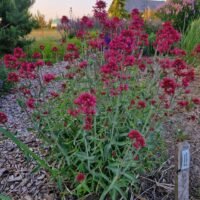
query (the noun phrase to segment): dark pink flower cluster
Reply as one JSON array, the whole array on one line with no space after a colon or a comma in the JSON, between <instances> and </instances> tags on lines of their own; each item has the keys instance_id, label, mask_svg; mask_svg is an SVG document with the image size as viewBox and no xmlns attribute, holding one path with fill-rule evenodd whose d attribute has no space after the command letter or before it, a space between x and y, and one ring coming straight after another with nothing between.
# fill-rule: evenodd
<instances>
[{"instance_id":1,"label":"dark pink flower cluster","mask_svg":"<svg viewBox=\"0 0 200 200\"><path fill-rule=\"evenodd\" d=\"M8 120L7 115L5 113L1 112L0 113L0 124L5 124Z\"/></svg>"},{"instance_id":2,"label":"dark pink flower cluster","mask_svg":"<svg viewBox=\"0 0 200 200\"><path fill-rule=\"evenodd\" d=\"M39 52L34 52L32 56L33 59L41 59L42 58L42 54Z\"/></svg>"},{"instance_id":3,"label":"dark pink flower cluster","mask_svg":"<svg viewBox=\"0 0 200 200\"><path fill-rule=\"evenodd\" d=\"M138 149L142 148L146 146L146 143L144 138L140 132L136 130L133 130L129 132L128 136L132 141L133 139L133 146L137 149Z\"/></svg>"},{"instance_id":4,"label":"dark pink flower cluster","mask_svg":"<svg viewBox=\"0 0 200 200\"><path fill-rule=\"evenodd\" d=\"M160 83L161 88L163 88L165 93L169 95L173 95L174 94L177 87L177 83L176 82L173 78L165 77L165 79L164 77Z\"/></svg>"},{"instance_id":5,"label":"dark pink flower cluster","mask_svg":"<svg viewBox=\"0 0 200 200\"><path fill-rule=\"evenodd\" d=\"M163 28L159 30L156 35L156 40L155 44L156 50L160 53L168 53L172 49L173 45L179 41L180 41L181 36L179 32L174 29L170 22L165 22L162 27Z\"/></svg>"},{"instance_id":6,"label":"dark pink flower cluster","mask_svg":"<svg viewBox=\"0 0 200 200\"><path fill-rule=\"evenodd\" d=\"M36 70L35 72L36 67L35 63L27 62L23 62L23 64L22 62L18 71L18 73L21 78L34 79L36 78Z\"/></svg>"},{"instance_id":7,"label":"dark pink flower cluster","mask_svg":"<svg viewBox=\"0 0 200 200\"><path fill-rule=\"evenodd\" d=\"M16 83L19 82L20 79L17 73L15 72L9 72L8 75L7 81L8 79L8 81Z\"/></svg>"},{"instance_id":8,"label":"dark pink flower cluster","mask_svg":"<svg viewBox=\"0 0 200 200\"><path fill-rule=\"evenodd\" d=\"M81 93L74 101L74 104L78 105L79 111L84 114L87 115L94 115L96 112L96 97L88 92L83 92L85 93Z\"/></svg>"},{"instance_id":9,"label":"dark pink flower cluster","mask_svg":"<svg viewBox=\"0 0 200 200\"><path fill-rule=\"evenodd\" d=\"M27 57L26 56L26 55L23 50L24 49L18 47L14 49L14 56L18 59Z\"/></svg>"},{"instance_id":10,"label":"dark pink flower cluster","mask_svg":"<svg viewBox=\"0 0 200 200\"><path fill-rule=\"evenodd\" d=\"M26 106L31 109L34 109L35 108L35 104L36 100L33 98L29 98L26 102Z\"/></svg>"},{"instance_id":11,"label":"dark pink flower cluster","mask_svg":"<svg viewBox=\"0 0 200 200\"><path fill-rule=\"evenodd\" d=\"M80 183L81 182L85 180L85 175L82 173L78 173L76 177L76 181Z\"/></svg>"},{"instance_id":12,"label":"dark pink flower cluster","mask_svg":"<svg viewBox=\"0 0 200 200\"><path fill-rule=\"evenodd\" d=\"M80 114L84 114L84 127L82 127L86 130L91 130L92 128L93 115L95 115L96 111L96 97L92 94L88 92L83 92L74 100L74 104L75 104L79 107L76 109L69 109L68 112L71 116L76 117Z\"/></svg>"},{"instance_id":13,"label":"dark pink flower cluster","mask_svg":"<svg viewBox=\"0 0 200 200\"><path fill-rule=\"evenodd\" d=\"M66 16L62 16L61 21L62 24L67 24L69 21L68 17Z\"/></svg>"},{"instance_id":14,"label":"dark pink flower cluster","mask_svg":"<svg viewBox=\"0 0 200 200\"><path fill-rule=\"evenodd\" d=\"M94 17L100 21L102 24L107 18L107 13L105 9L106 8L106 4L105 1L99 0L97 0L97 1L94 7L93 6L94 12Z\"/></svg>"},{"instance_id":15,"label":"dark pink flower cluster","mask_svg":"<svg viewBox=\"0 0 200 200\"><path fill-rule=\"evenodd\" d=\"M18 59L13 55L9 54L6 54L4 57L4 63L6 67L7 68L12 69L16 69L19 65Z\"/></svg>"},{"instance_id":16,"label":"dark pink flower cluster","mask_svg":"<svg viewBox=\"0 0 200 200\"><path fill-rule=\"evenodd\" d=\"M193 97L192 100L193 103L197 105L200 105L200 98L196 97Z\"/></svg>"},{"instance_id":17,"label":"dark pink flower cluster","mask_svg":"<svg viewBox=\"0 0 200 200\"><path fill-rule=\"evenodd\" d=\"M186 55L186 51L182 49L175 47L174 49L170 51L170 53L176 56L183 57Z\"/></svg>"},{"instance_id":18,"label":"dark pink flower cluster","mask_svg":"<svg viewBox=\"0 0 200 200\"><path fill-rule=\"evenodd\" d=\"M84 61L83 61L79 63L79 67L82 69L87 67L88 63L85 59Z\"/></svg>"},{"instance_id":19,"label":"dark pink flower cluster","mask_svg":"<svg viewBox=\"0 0 200 200\"><path fill-rule=\"evenodd\" d=\"M81 28L85 29L86 28L92 28L94 24L93 20L86 16L83 16L81 19L80 24L81 22Z\"/></svg>"},{"instance_id":20,"label":"dark pink flower cluster","mask_svg":"<svg viewBox=\"0 0 200 200\"><path fill-rule=\"evenodd\" d=\"M45 83L49 83L55 79L56 77L56 75L51 73L48 73L43 75L43 79Z\"/></svg>"},{"instance_id":21,"label":"dark pink flower cluster","mask_svg":"<svg viewBox=\"0 0 200 200\"><path fill-rule=\"evenodd\" d=\"M189 105L189 102L184 100L180 101L178 101L177 104L181 107L185 107Z\"/></svg>"},{"instance_id":22,"label":"dark pink flower cluster","mask_svg":"<svg viewBox=\"0 0 200 200\"><path fill-rule=\"evenodd\" d=\"M64 60L67 61L73 61L75 59L79 58L79 51L75 44L69 43L67 46L67 52L64 56Z\"/></svg>"}]
</instances>

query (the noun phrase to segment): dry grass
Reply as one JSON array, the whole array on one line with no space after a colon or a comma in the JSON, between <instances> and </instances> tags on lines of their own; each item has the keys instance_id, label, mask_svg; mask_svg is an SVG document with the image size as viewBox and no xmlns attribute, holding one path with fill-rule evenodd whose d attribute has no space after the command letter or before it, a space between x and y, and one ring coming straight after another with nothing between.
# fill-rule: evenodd
<instances>
[{"instance_id":1,"label":"dry grass","mask_svg":"<svg viewBox=\"0 0 200 200\"><path fill-rule=\"evenodd\" d=\"M28 36L28 38L35 39L36 41L41 40L39 41L44 40L42 41L47 40L54 40L52 41L59 40L60 38L60 36L57 30L55 29L40 29L36 30L33 30Z\"/></svg>"}]
</instances>

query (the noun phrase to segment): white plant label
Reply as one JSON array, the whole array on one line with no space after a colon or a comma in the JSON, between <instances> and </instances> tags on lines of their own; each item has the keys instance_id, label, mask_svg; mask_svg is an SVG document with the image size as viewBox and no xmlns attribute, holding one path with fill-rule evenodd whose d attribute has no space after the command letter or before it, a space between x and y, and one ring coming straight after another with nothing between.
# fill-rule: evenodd
<instances>
[{"instance_id":1,"label":"white plant label","mask_svg":"<svg viewBox=\"0 0 200 200\"><path fill-rule=\"evenodd\" d=\"M181 170L184 170L189 169L190 165L190 154L189 149L185 149L183 150L182 151L181 167Z\"/></svg>"}]
</instances>

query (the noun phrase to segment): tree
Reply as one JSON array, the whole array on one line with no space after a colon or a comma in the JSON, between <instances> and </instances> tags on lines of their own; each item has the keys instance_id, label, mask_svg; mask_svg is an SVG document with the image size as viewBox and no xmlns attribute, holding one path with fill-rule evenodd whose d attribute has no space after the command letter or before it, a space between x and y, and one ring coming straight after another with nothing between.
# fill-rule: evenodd
<instances>
[{"instance_id":1,"label":"tree","mask_svg":"<svg viewBox=\"0 0 200 200\"><path fill-rule=\"evenodd\" d=\"M108 11L109 15L113 17L126 18L128 17L128 13L125 9L126 0L113 0L113 1Z\"/></svg>"},{"instance_id":2,"label":"tree","mask_svg":"<svg viewBox=\"0 0 200 200\"><path fill-rule=\"evenodd\" d=\"M34 17L35 21L36 19L37 24L37 28L43 28L47 27L47 23L48 24L45 18L45 15L41 14L38 10L37 13Z\"/></svg>"},{"instance_id":3,"label":"tree","mask_svg":"<svg viewBox=\"0 0 200 200\"><path fill-rule=\"evenodd\" d=\"M17 46L22 47L26 44L31 42L27 40L26 41L25 36L30 33L35 24L35 20L33 19L31 14L29 12L29 8L33 5L34 1L35 0L0 0L0 54L1 55L4 53L9 53Z\"/></svg>"}]
</instances>

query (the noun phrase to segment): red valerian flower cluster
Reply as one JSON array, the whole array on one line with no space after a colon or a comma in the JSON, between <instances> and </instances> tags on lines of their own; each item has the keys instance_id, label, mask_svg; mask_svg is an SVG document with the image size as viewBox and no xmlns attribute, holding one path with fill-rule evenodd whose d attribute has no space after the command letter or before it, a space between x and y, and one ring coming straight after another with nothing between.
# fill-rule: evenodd
<instances>
[{"instance_id":1,"label":"red valerian flower cluster","mask_svg":"<svg viewBox=\"0 0 200 200\"><path fill-rule=\"evenodd\" d=\"M85 180L85 175L82 173L78 173L76 177L76 181L80 183Z\"/></svg>"},{"instance_id":2,"label":"red valerian flower cluster","mask_svg":"<svg viewBox=\"0 0 200 200\"><path fill-rule=\"evenodd\" d=\"M141 133L140 132L136 130L133 130L129 132L128 136L132 141L133 139L133 148L134 146L137 150L138 149L142 148L146 146L145 140Z\"/></svg>"},{"instance_id":3,"label":"red valerian flower cluster","mask_svg":"<svg viewBox=\"0 0 200 200\"><path fill-rule=\"evenodd\" d=\"M22 48L17 47L17 48L14 49L14 56L18 59L27 57L26 56L26 54L24 53Z\"/></svg>"},{"instance_id":4,"label":"red valerian flower cluster","mask_svg":"<svg viewBox=\"0 0 200 200\"><path fill-rule=\"evenodd\" d=\"M193 97L192 100L193 103L197 105L200 105L200 98L196 97Z\"/></svg>"},{"instance_id":5,"label":"red valerian flower cluster","mask_svg":"<svg viewBox=\"0 0 200 200\"><path fill-rule=\"evenodd\" d=\"M82 27L81 28L85 30L87 28L92 28L94 24L92 20L88 17L87 16L83 16L81 19L81 22L80 23Z\"/></svg>"},{"instance_id":6,"label":"red valerian flower cluster","mask_svg":"<svg viewBox=\"0 0 200 200\"><path fill-rule=\"evenodd\" d=\"M177 43L181 38L181 36L179 32L174 29L170 22L165 22L163 25L162 29L157 32L156 36L156 40L155 44L156 50L160 53L166 53L170 52L170 51L175 43Z\"/></svg>"},{"instance_id":7,"label":"red valerian flower cluster","mask_svg":"<svg viewBox=\"0 0 200 200\"><path fill-rule=\"evenodd\" d=\"M0 113L0 124L5 124L8 120L7 115L5 113L1 112Z\"/></svg>"},{"instance_id":8,"label":"red valerian flower cluster","mask_svg":"<svg viewBox=\"0 0 200 200\"><path fill-rule=\"evenodd\" d=\"M61 21L62 24L67 24L69 21L68 17L66 16L62 16Z\"/></svg>"},{"instance_id":9,"label":"red valerian flower cluster","mask_svg":"<svg viewBox=\"0 0 200 200\"><path fill-rule=\"evenodd\" d=\"M175 92L175 90L177 86L177 84L175 80L171 78L167 77L165 77L165 79L164 77L160 83L161 88L163 88L165 93L169 95L173 95Z\"/></svg>"},{"instance_id":10,"label":"red valerian flower cluster","mask_svg":"<svg viewBox=\"0 0 200 200\"><path fill-rule=\"evenodd\" d=\"M35 104L36 100L33 98L29 98L26 102L26 106L31 109L34 109L35 108Z\"/></svg>"},{"instance_id":11,"label":"red valerian flower cluster","mask_svg":"<svg viewBox=\"0 0 200 200\"><path fill-rule=\"evenodd\" d=\"M86 115L94 115L96 112L96 97L88 92L83 92L85 93L81 93L74 101L74 104L78 105L78 107L81 113L85 114Z\"/></svg>"},{"instance_id":12,"label":"red valerian flower cluster","mask_svg":"<svg viewBox=\"0 0 200 200\"><path fill-rule=\"evenodd\" d=\"M93 115L95 115L96 111L96 97L92 94L88 92L83 92L74 100L74 104L75 104L79 107L76 109L69 109L68 112L71 116L75 117L79 115L79 114L83 114L85 118L84 119L84 129L87 130L91 130L92 128Z\"/></svg>"},{"instance_id":13,"label":"red valerian flower cluster","mask_svg":"<svg viewBox=\"0 0 200 200\"><path fill-rule=\"evenodd\" d=\"M19 82L20 79L19 78L18 74L15 72L9 72L8 75L7 81L8 79L8 81L16 83Z\"/></svg>"},{"instance_id":14,"label":"red valerian flower cluster","mask_svg":"<svg viewBox=\"0 0 200 200\"><path fill-rule=\"evenodd\" d=\"M56 77L56 75L51 73L48 73L43 75L43 79L45 83L49 83L55 79Z\"/></svg>"},{"instance_id":15,"label":"red valerian flower cluster","mask_svg":"<svg viewBox=\"0 0 200 200\"><path fill-rule=\"evenodd\" d=\"M64 56L64 60L69 62L72 61L70 62L75 61L73 60L79 58L79 51L75 44L73 44L69 43L67 47L67 52Z\"/></svg>"},{"instance_id":16,"label":"red valerian flower cluster","mask_svg":"<svg viewBox=\"0 0 200 200\"><path fill-rule=\"evenodd\" d=\"M101 0L97 0L96 5L92 8L94 8L94 17L100 21L102 23L104 23L107 17L107 13L105 9L106 8L106 4L105 2Z\"/></svg>"}]
</instances>

